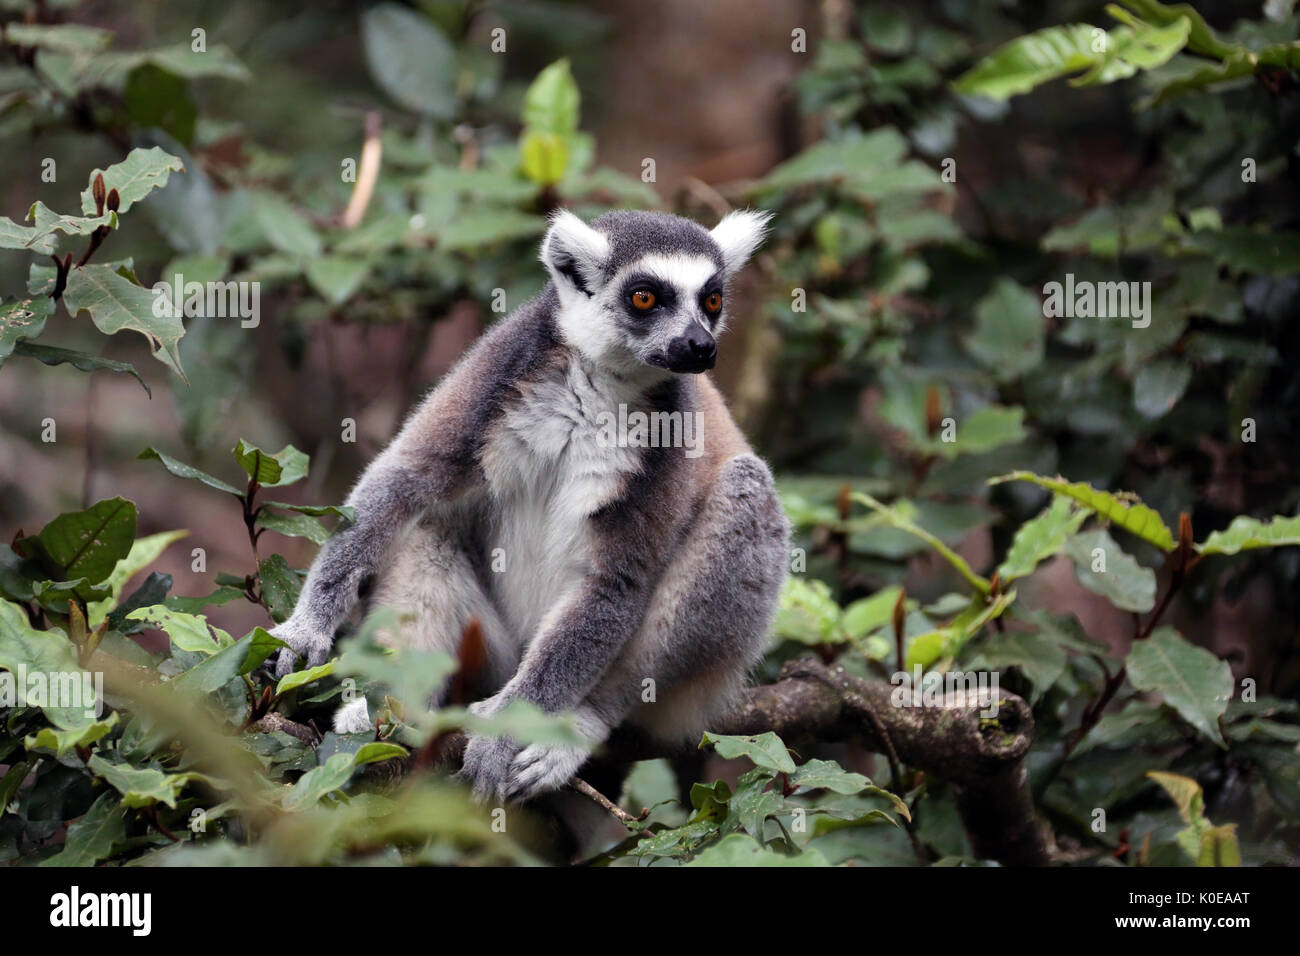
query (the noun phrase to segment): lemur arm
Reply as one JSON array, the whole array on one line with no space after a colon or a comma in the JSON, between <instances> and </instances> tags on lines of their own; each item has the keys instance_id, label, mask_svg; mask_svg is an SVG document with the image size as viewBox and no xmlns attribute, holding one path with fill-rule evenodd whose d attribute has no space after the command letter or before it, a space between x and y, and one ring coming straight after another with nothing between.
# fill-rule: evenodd
<instances>
[{"instance_id":1,"label":"lemur arm","mask_svg":"<svg viewBox=\"0 0 1300 956\"><path fill-rule=\"evenodd\" d=\"M502 334L512 323L506 321L482 338L409 418L395 439L366 469L346 502L355 510L354 522L330 538L314 561L292 616L272 631L297 653L305 656L310 667L322 663L332 648L335 630L357 603L362 584L379 570L383 557L400 531L433 503L451 500L482 477L477 455L481 438L521 358L521 347L509 347L510 336ZM280 676L293 670L295 653L282 651L275 670Z\"/></svg>"}]
</instances>

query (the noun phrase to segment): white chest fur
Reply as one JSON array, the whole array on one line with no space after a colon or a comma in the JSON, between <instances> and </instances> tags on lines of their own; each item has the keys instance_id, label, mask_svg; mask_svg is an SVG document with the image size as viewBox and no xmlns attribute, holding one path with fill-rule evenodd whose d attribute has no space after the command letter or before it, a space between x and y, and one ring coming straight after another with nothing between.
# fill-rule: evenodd
<instances>
[{"instance_id":1,"label":"white chest fur","mask_svg":"<svg viewBox=\"0 0 1300 956\"><path fill-rule=\"evenodd\" d=\"M481 457L493 505L493 525L488 532L494 596L519 642L530 643L547 612L570 593L590 568L589 517L616 497L627 475L639 467L639 450L609 442L608 415L617 415L620 403L635 404L638 398L628 386L574 359L539 383L531 385L494 428Z\"/></svg>"}]
</instances>

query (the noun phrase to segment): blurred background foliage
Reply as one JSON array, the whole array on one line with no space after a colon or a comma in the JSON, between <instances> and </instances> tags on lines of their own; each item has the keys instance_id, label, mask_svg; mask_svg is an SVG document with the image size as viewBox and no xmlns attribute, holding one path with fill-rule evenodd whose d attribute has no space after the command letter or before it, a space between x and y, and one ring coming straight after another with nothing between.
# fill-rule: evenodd
<instances>
[{"instance_id":1,"label":"blurred background foliage","mask_svg":"<svg viewBox=\"0 0 1300 956\"><path fill-rule=\"evenodd\" d=\"M995 668L1035 705L1034 790L1064 860L1186 863L1179 834L1209 822L1149 770L1170 769L1199 783L1209 820L1237 823L1246 862L1293 862L1300 811L1297 549L1220 549L1229 556L1175 566L1171 548L1119 521L1082 526L1101 507L1024 482L987 483L1016 469L1136 493L1177 537L1184 513L1199 542L1234 519L1297 515L1300 447L1300 195L1299 19L1287 1L1195 4L974 2L612 2L120 3L0 0L0 208L13 226L0 265L8 348L0 353L0 521L8 536L110 495L137 501L141 536L186 527L211 569L198 573L183 547L155 550L144 565L175 580L177 614L203 610L234 634L283 618L331 510L303 503L337 500L415 401L485 326L541 288L536 247L550 209L665 208L711 223L743 204L774 211L772 236L735 293L740 306L716 376L757 447L774 465L801 550L764 673L811 647L867 674L888 674L897 642L927 667ZM158 325L140 309L111 326L147 333L104 338L108 319L75 283L149 285L179 272L189 281L259 281L260 324L187 317L171 362ZM762 838L791 807L774 805L742 828L714 790L662 811L672 833L641 858L682 859L710 840L717 860L742 861L728 828ZM818 831L819 858L874 863L914 861L917 842L880 818L892 804L849 776L850 828ZM63 309L47 297L60 271L47 252L80 254L110 213L94 204L92 175L156 146L154 180L105 232L84 277L70 276ZM302 463L279 511L249 517L254 490L175 480L187 464L222 476L243 437L266 449L295 443L274 460ZM1150 323L1044 316L1043 286L1075 281L1151 283ZM1122 682L1135 636L1167 649L1208 688L1254 680L1261 704L1173 700L1166 680ZM942 783L910 777L903 789L931 860L970 854ZM21 596L72 634L77 602L103 600L67 575ZM676 794L668 767L645 764L629 780L628 801L651 806ZM1027 568L1009 575L1008 550L1026 526L1044 535ZM330 755L292 751L276 762L281 772L326 766ZM764 792L779 769L750 755L750 792ZM177 646L176 620L139 628L114 625ZM368 153L380 172L365 202L355 176ZM836 746L824 755L869 773L870 757ZM1133 573L1098 579L1095 548ZM74 220L25 223L34 202ZM275 549L248 547L257 527L276 532ZM425 817L443 793L411 795ZM1096 807L1121 821L1095 832ZM1269 544L1296 543L1280 522ZM325 713L333 691L305 703Z\"/></svg>"}]
</instances>

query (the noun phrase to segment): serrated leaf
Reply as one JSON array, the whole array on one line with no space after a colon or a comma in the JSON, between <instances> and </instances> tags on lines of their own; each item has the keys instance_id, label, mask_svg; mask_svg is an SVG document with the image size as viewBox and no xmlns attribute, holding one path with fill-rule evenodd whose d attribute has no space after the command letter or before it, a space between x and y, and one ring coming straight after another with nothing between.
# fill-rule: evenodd
<instances>
[{"instance_id":1,"label":"serrated leaf","mask_svg":"<svg viewBox=\"0 0 1300 956\"><path fill-rule=\"evenodd\" d=\"M1074 563L1077 579L1087 589L1106 598L1118 608L1136 612L1149 612L1155 604L1156 579L1153 571L1140 565L1118 545L1106 530L1099 529L1094 531L1078 533L1065 543L1065 551ZM1097 569L1098 559L1096 552L1099 548L1102 553L1103 570Z\"/></svg>"},{"instance_id":2,"label":"serrated leaf","mask_svg":"<svg viewBox=\"0 0 1300 956\"><path fill-rule=\"evenodd\" d=\"M1125 661L1129 680L1138 690L1158 693L1186 721L1221 747L1227 747L1217 723L1233 694L1233 680L1230 666L1208 651L1187 642L1171 627L1160 627L1144 640L1134 642Z\"/></svg>"},{"instance_id":3,"label":"serrated leaf","mask_svg":"<svg viewBox=\"0 0 1300 956\"><path fill-rule=\"evenodd\" d=\"M147 339L152 355L188 383L179 358L178 343L184 332L184 324L167 309L159 309L160 314L155 313L156 296L149 290L130 282L109 265L89 265L70 270L64 300L69 313L74 316L83 310L88 311L95 326L109 336L125 329L137 332Z\"/></svg>"},{"instance_id":4,"label":"serrated leaf","mask_svg":"<svg viewBox=\"0 0 1300 956\"><path fill-rule=\"evenodd\" d=\"M1241 551L1263 548L1300 545L1300 517L1275 516L1265 523L1247 516L1237 516L1225 531L1214 531L1197 548L1203 554L1235 554Z\"/></svg>"},{"instance_id":5,"label":"serrated leaf","mask_svg":"<svg viewBox=\"0 0 1300 956\"><path fill-rule=\"evenodd\" d=\"M1176 543L1172 533L1158 514L1130 493L1100 491L1082 482L1071 483L1061 477L1049 478L1024 471L1017 471L987 480L990 485L1011 481L1026 481L1068 497L1095 511L1100 518L1107 520L1166 552L1172 551Z\"/></svg>"},{"instance_id":6,"label":"serrated leaf","mask_svg":"<svg viewBox=\"0 0 1300 956\"><path fill-rule=\"evenodd\" d=\"M1055 495L1047 508L1037 516L1024 523L1017 531L1005 559L999 567L997 572L1001 581L1008 583L1032 573L1039 563L1052 557L1061 551L1067 539L1077 531L1092 512L1090 508L1076 508L1068 497Z\"/></svg>"},{"instance_id":7,"label":"serrated leaf","mask_svg":"<svg viewBox=\"0 0 1300 956\"><path fill-rule=\"evenodd\" d=\"M165 186L172 172L184 172L182 160L157 147L147 149L139 148L132 150L123 161L103 170L96 169L91 172L86 189L81 192L81 207L84 214L88 216L97 213L92 187L97 175L103 175L107 191L117 190L119 197L119 213L124 213L154 190Z\"/></svg>"}]
</instances>

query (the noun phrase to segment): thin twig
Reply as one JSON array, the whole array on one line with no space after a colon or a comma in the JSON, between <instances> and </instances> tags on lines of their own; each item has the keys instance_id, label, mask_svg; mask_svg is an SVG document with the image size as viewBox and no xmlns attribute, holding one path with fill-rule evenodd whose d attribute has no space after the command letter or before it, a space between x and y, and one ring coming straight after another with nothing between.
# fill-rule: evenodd
<instances>
[{"instance_id":1,"label":"thin twig","mask_svg":"<svg viewBox=\"0 0 1300 956\"><path fill-rule=\"evenodd\" d=\"M574 776L569 785L573 790L586 796L606 810L624 825L629 826L646 818L649 813L648 808L644 808L639 816L635 817L611 801L588 783L580 778Z\"/></svg>"}]
</instances>

